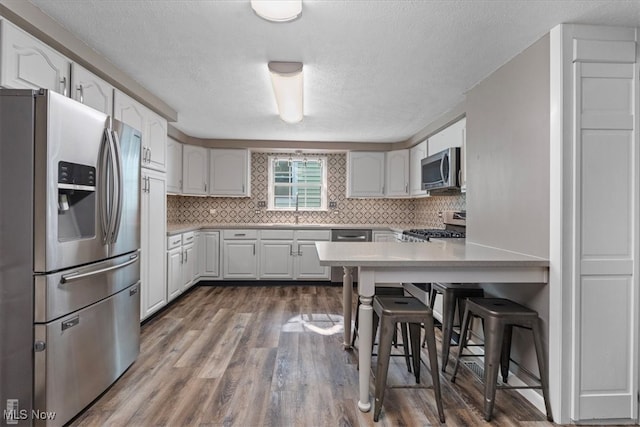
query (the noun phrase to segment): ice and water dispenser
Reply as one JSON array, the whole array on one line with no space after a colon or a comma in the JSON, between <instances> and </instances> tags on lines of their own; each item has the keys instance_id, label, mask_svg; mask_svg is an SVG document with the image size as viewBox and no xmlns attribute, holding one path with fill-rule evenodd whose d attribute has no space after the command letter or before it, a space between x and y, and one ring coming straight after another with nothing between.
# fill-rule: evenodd
<instances>
[{"instance_id":1,"label":"ice and water dispenser","mask_svg":"<svg viewBox=\"0 0 640 427\"><path fill-rule=\"evenodd\" d=\"M58 165L58 241L68 241L94 237L96 233L95 227L96 221L96 167L61 161Z\"/></svg>"}]
</instances>

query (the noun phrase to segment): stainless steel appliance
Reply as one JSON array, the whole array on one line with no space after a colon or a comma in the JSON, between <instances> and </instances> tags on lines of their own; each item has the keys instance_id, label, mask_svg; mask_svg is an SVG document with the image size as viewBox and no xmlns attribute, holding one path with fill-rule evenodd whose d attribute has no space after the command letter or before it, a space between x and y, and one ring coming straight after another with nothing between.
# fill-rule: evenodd
<instances>
[{"instance_id":1,"label":"stainless steel appliance","mask_svg":"<svg viewBox=\"0 0 640 427\"><path fill-rule=\"evenodd\" d=\"M402 241L407 242L428 242L432 239L464 239L466 236L466 211L445 211L443 214L444 229L414 229L404 230L402 234Z\"/></svg>"},{"instance_id":2,"label":"stainless steel appliance","mask_svg":"<svg viewBox=\"0 0 640 427\"><path fill-rule=\"evenodd\" d=\"M433 192L454 191L460 189L460 147L451 147L427 157L421 160L421 189Z\"/></svg>"},{"instance_id":3,"label":"stainless steel appliance","mask_svg":"<svg viewBox=\"0 0 640 427\"><path fill-rule=\"evenodd\" d=\"M332 229L331 236L331 241L348 242L372 242L372 229ZM342 267L331 267L331 282L342 282L344 271ZM353 281L357 282L357 270L353 268L352 275Z\"/></svg>"},{"instance_id":4,"label":"stainless steel appliance","mask_svg":"<svg viewBox=\"0 0 640 427\"><path fill-rule=\"evenodd\" d=\"M45 90L0 90L0 371L0 404L3 416L0 425L35 425L58 426L65 424L116 380L135 360L139 352L140 269L139 258L140 232L140 132L71 99Z\"/></svg>"}]
</instances>

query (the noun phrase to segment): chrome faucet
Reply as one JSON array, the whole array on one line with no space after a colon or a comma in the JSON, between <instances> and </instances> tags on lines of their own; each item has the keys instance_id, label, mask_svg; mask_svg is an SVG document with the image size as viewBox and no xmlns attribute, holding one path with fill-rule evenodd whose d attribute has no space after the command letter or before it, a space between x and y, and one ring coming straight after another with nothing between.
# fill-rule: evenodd
<instances>
[{"instance_id":1,"label":"chrome faucet","mask_svg":"<svg viewBox=\"0 0 640 427\"><path fill-rule=\"evenodd\" d=\"M299 222L299 193L296 193L295 204L295 224L298 224Z\"/></svg>"}]
</instances>

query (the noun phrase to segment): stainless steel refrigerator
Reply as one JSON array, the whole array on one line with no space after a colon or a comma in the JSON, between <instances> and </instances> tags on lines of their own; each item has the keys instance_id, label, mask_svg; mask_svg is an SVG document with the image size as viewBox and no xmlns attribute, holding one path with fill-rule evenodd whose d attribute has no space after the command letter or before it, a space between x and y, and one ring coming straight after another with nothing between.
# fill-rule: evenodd
<instances>
[{"instance_id":1,"label":"stainless steel refrigerator","mask_svg":"<svg viewBox=\"0 0 640 427\"><path fill-rule=\"evenodd\" d=\"M1 425L36 425L59 426L69 421L117 379L135 360L139 352L140 272L139 256L140 236L140 132L78 102L50 91L15 90L1 89L0 94L0 395Z\"/></svg>"}]
</instances>

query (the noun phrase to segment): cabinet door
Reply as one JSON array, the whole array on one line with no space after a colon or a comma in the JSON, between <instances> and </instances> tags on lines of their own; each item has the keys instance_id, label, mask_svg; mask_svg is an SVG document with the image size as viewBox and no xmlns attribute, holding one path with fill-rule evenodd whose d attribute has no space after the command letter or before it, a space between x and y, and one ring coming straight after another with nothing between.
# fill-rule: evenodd
<instances>
[{"instance_id":1,"label":"cabinet door","mask_svg":"<svg viewBox=\"0 0 640 427\"><path fill-rule=\"evenodd\" d=\"M295 277L298 279L311 279L322 280L330 278L330 271L329 267L321 266L319 262L317 251L315 247L315 241L297 241L296 268Z\"/></svg>"},{"instance_id":2,"label":"cabinet door","mask_svg":"<svg viewBox=\"0 0 640 427\"><path fill-rule=\"evenodd\" d=\"M203 266L202 259L203 259L202 254L203 250L202 245L203 240L200 232L196 231L194 234L194 252L193 256L194 260L193 271L193 283L196 284L201 275Z\"/></svg>"},{"instance_id":3,"label":"cabinet door","mask_svg":"<svg viewBox=\"0 0 640 427\"><path fill-rule=\"evenodd\" d=\"M183 267L183 258L182 247L178 247L167 252L167 288L168 300L171 301L182 292Z\"/></svg>"},{"instance_id":4,"label":"cabinet door","mask_svg":"<svg viewBox=\"0 0 640 427\"><path fill-rule=\"evenodd\" d=\"M405 197L409 195L409 150L406 149L387 152L386 155L385 186L386 196L391 197Z\"/></svg>"},{"instance_id":5,"label":"cabinet door","mask_svg":"<svg viewBox=\"0 0 640 427\"><path fill-rule=\"evenodd\" d=\"M206 195L207 191L208 161L208 150L204 147L188 145L183 145L183 178L183 194Z\"/></svg>"},{"instance_id":6,"label":"cabinet door","mask_svg":"<svg viewBox=\"0 0 640 427\"><path fill-rule=\"evenodd\" d=\"M146 146L145 123L145 113L146 107L136 101L127 95L115 89L114 94L114 110L113 114L116 119L121 121L138 130L142 133L143 137L142 143L143 145L143 151Z\"/></svg>"},{"instance_id":7,"label":"cabinet door","mask_svg":"<svg viewBox=\"0 0 640 427\"><path fill-rule=\"evenodd\" d=\"M166 264L165 250L166 246L166 182L164 174L142 169L141 202L141 286L142 292L141 305L141 317L145 318L162 307L167 303Z\"/></svg>"},{"instance_id":8,"label":"cabinet door","mask_svg":"<svg viewBox=\"0 0 640 427\"><path fill-rule=\"evenodd\" d=\"M219 243L219 232L205 232L202 236L204 239L204 251L203 271L201 275L211 277L219 277L220 248Z\"/></svg>"},{"instance_id":9,"label":"cabinet door","mask_svg":"<svg viewBox=\"0 0 640 427\"><path fill-rule=\"evenodd\" d=\"M194 278L195 264L197 261L197 256L195 248L195 244L191 244L182 247L183 258L182 273L182 289L188 289L194 282Z\"/></svg>"},{"instance_id":10,"label":"cabinet door","mask_svg":"<svg viewBox=\"0 0 640 427\"><path fill-rule=\"evenodd\" d=\"M165 119L149 109L145 109L145 132L147 153L145 167L161 171L166 171L167 145L167 125Z\"/></svg>"},{"instance_id":11,"label":"cabinet door","mask_svg":"<svg viewBox=\"0 0 640 427\"><path fill-rule=\"evenodd\" d=\"M428 138L428 154L431 155L451 147L461 147L464 139L464 132L466 125L466 118L464 118L447 127L436 134Z\"/></svg>"},{"instance_id":12,"label":"cabinet door","mask_svg":"<svg viewBox=\"0 0 640 427\"><path fill-rule=\"evenodd\" d=\"M385 167L385 152L348 152L347 157L347 197L384 197L384 191L385 177L384 173Z\"/></svg>"},{"instance_id":13,"label":"cabinet door","mask_svg":"<svg viewBox=\"0 0 640 427\"><path fill-rule=\"evenodd\" d=\"M213 196L250 196L249 181L249 159L250 151L243 149L210 149L209 177L209 194Z\"/></svg>"},{"instance_id":14,"label":"cabinet door","mask_svg":"<svg viewBox=\"0 0 640 427\"><path fill-rule=\"evenodd\" d=\"M45 88L65 95L69 94L69 75L71 61L51 48L7 21L3 19L0 23L1 37L1 67L0 86L7 88L24 89L32 89Z\"/></svg>"},{"instance_id":15,"label":"cabinet door","mask_svg":"<svg viewBox=\"0 0 640 427\"><path fill-rule=\"evenodd\" d=\"M257 278L258 273L257 262L257 240L225 240L223 244L224 248L224 261L223 270L224 278L234 278L253 279Z\"/></svg>"},{"instance_id":16,"label":"cabinet door","mask_svg":"<svg viewBox=\"0 0 640 427\"><path fill-rule=\"evenodd\" d=\"M269 279L293 279L293 241L280 240L262 241L260 243L260 278Z\"/></svg>"},{"instance_id":17,"label":"cabinet door","mask_svg":"<svg viewBox=\"0 0 640 427\"><path fill-rule=\"evenodd\" d=\"M183 145L171 137L167 137L167 191L170 193L180 194L182 191L182 169L183 171L182 149Z\"/></svg>"},{"instance_id":18,"label":"cabinet door","mask_svg":"<svg viewBox=\"0 0 640 427\"><path fill-rule=\"evenodd\" d=\"M410 149L410 195L415 197L428 195L427 191L421 189L421 160L427 156L427 141L425 140Z\"/></svg>"},{"instance_id":19,"label":"cabinet door","mask_svg":"<svg viewBox=\"0 0 640 427\"><path fill-rule=\"evenodd\" d=\"M113 115L113 86L76 63L71 63L71 94L72 98L80 102L108 115Z\"/></svg>"}]
</instances>

